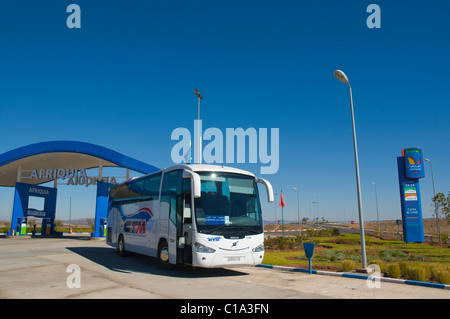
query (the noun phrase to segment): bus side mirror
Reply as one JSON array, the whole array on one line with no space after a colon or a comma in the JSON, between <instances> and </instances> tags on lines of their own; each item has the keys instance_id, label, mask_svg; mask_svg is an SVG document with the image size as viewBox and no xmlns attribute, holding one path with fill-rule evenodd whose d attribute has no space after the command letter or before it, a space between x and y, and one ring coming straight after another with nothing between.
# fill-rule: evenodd
<instances>
[{"instance_id":1,"label":"bus side mirror","mask_svg":"<svg viewBox=\"0 0 450 319\"><path fill-rule=\"evenodd\" d=\"M192 193L194 198L200 198L201 196L201 183L200 176L196 173L191 171L185 170L183 172L183 178L190 178L191 180L191 191Z\"/></svg>"},{"instance_id":2,"label":"bus side mirror","mask_svg":"<svg viewBox=\"0 0 450 319\"><path fill-rule=\"evenodd\" d=\"M273 189L271 183L264 179L260 178L256 178L256 182L264 184L267 190L267 192L268 202L272 203L274 200Z\"/></svg>"}]
</instances>

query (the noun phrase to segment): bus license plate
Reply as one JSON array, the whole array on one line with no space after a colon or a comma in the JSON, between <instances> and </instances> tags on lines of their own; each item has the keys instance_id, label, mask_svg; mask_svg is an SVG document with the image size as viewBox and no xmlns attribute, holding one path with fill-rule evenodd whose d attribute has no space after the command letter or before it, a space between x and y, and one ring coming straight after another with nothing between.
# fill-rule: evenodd
<instances>
[{"instance_id":1,"label":"bus license plate","mask_svg":"<svg viewBox=\"0 0 450 319\"><path fill-rule=\"evenodd\" d=\"M241 261L241 257L239 256L235 257L237 256L232 256L234 257L226 257L226 260L229 262L239 262Z\"/></svg>"}]
</instances>

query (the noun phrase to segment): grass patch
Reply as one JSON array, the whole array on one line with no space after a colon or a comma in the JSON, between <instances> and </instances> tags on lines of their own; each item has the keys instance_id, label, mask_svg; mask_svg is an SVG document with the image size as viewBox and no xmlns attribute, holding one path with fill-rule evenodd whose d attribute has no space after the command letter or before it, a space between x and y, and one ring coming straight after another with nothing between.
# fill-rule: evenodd
<instances>
[{"instance_id":1,"label":"grass patch","mask_svg":"<svg viewBox=\"0 0 450 319\"><path fill-rule=\"evenodd\" d=\"M448 246L437 246L424 243L406 243L395 240L387 240L366 236L366 251L368 265L375 263L379 265L382 272L391 277L424 281L428 280L443 283L450 281L450 250ZM344 234L335 236L331 233L321 233L322 237L302 237L298 236L288 237L274 237L265 241L266 249L263 263L274 265L307 265L308 261L304 253L302 243L307 241L316 243L312 265L316 269L328 266L343 270L357 266L361 263L361 254L360 239L358 234Z\"/></svg>"}]
</instances>

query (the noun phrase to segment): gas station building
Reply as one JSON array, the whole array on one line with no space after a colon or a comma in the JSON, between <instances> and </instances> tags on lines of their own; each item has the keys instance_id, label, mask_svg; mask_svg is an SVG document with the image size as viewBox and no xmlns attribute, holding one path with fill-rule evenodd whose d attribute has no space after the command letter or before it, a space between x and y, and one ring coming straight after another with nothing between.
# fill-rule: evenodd
<instances>
[{"instance_id":1,"label":"gas station building","mask_svg":"<svg viewBox=\"0 0 450 319\"><path fill-rule=\"evenodd\" d=\"M104 231L106 223L109 189L116 182L115 178L103 177L102 173L103 167L121 167L127 169L127 180L130 170L144 174L155 172L159 169L151 165L129 157L107 148L89 143L72 141L52 141L33 144L15 149L0 155L0 186L15 188L10 230L7 235L25 235L28 216L42 218L42 226L41 231L42 235L56 236L54 226L56 211L57 189L58 179L67 179L67 185L97 185L94 232L91 237L104 237ZM39 197L44 199L43 209L36 209L29 207L29 197ZM98 168L99 173L96 177L87 176L86 169ZM46 187L40 185L54 181L54 187Z\"/></svg>"}]
</instances>

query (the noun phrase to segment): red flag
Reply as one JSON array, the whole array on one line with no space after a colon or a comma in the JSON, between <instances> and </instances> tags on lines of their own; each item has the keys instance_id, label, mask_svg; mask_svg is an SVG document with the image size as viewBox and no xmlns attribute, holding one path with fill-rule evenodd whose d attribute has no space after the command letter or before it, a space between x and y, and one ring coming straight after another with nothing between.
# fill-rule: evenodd
<instances>
[{"instance_id":1,"label":"red flag","mask_svg":"<svg viewBox=\"0 0 450 319\"><path fill-rule=\"evenodd\" d=\"M280 204L279 202L280 207L283 207L281 208L285 207L285 203L284 198L282 193L281 191L280 200Z\"/></svg>"}]
</instances>

